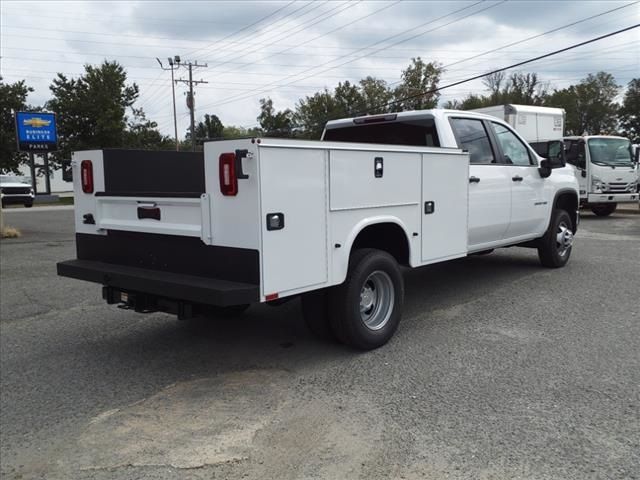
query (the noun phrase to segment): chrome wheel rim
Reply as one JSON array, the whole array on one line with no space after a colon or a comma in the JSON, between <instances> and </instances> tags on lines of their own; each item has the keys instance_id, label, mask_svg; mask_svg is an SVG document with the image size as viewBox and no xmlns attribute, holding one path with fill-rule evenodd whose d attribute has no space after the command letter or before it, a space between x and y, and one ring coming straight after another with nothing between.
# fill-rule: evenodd
<instances>
[{"instance_id":1,"label":"chrome wheel rim","mask_svg":"<svg viewBox=\"0 0 640 480\"><path fill-rule=\"evenodd\" d=\"M573 237L573 233L570 228L565 222L561 222L558 227L556 235L556 246L559 256L565 256L568 252L572 245Z\"/></svg>"},{"instance_id":2,"label":"chrome wheel rim","mask_svg":"<svg viewBox=\"0 0 640 480\"><path fill-rule=\"evenodd\" d=\"M368 276L363 285L360 294L360 303L359 307L360 311L361 319L366 327L372 330L378 330L384 327L388 322L391 316L394 305L394 295L395 291L393 283L389 275L383 271L374 271Z\"/></svg>"}]
</instances>

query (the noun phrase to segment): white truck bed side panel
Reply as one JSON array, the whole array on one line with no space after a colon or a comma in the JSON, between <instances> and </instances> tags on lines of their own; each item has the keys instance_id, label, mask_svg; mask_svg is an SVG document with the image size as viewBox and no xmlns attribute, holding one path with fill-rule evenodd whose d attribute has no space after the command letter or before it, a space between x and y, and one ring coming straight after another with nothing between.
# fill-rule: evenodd
<instances>
[{"instance_id":1,"label":"white truck bed side panel","mask_svg":"<svg viewBox=\"0 0 640 480\"><path fill-rule=\"evenodd\" d=\"M212 245L242 248L259 249L260 243L260 227L261 223L259 203L259 164L256 145L248 139L208 142L204 144L205 178L205 188L211 200L211 219ZM219 155L228 152L235 152L236 149L246 149L253 154L253 158L243 160L243 170L250 178L238 180L238 194L234 196L223 196L220 190L219 175Z\"/></svg>"},{"instance_id":2,"label":"white truck bed side panel","mask_svg":"<svg viewBox=\"0 0 640 480\"><path fill-rule=\"evenodd\" d=\"M72 157L72 163L74 198L74 209L76 233L97 234L106 234L106 231L100 230L97 224L83 224L84 215L90 214L97 218L97 210L95 192L101 192L105 190L103 160L103 152L100 150L93 150L89 151L83 151L73 152ZM84 160L91 160L93 169L94 193L87 194L82 191L81 178L81 162Z\"/></svg>"},{"instance_id":3,"label":"white truck bed side panel","mask_svg":"<svg viewBox=\"0 0 640 480\"><path fill-rule=\"evenodd\" d=\"M420 200L420 187L419 183L421 154L414 153L346 151L330 150L330 207L332 211L358 208L377 207L382 206L417 205ZM383 167L382 176L377 178L374 174L374 166L375 158L382 158Z\"/></svg>"},{"instance_id":4,"label":"white truck bed side panel","mask_svg":"<svg viewBox=\"0 0 640 480\"><path fill-rule=\"evenodd\" d=\"M425 264L466 255L468 247L468 197L469 159L467 154L451 155L424 154L422 160L422 188L423 194L422 211L422 250L422 263ZM433 202L433 213L425 213L425 202Z\"/></svg>"},{"instance_id":5,"label":"white truck bed side panel","mask_svg":"<svg viewBox=\"0 0 640 480\"><path fill-rule=\"evenodd\" d=\"M285 292L294 293L312 286L326 283L328 279L327 238L327 186L326 173L327 151L318 149L268 147L260 149L261 203L261 213L258 225L262 226L262 248L261 252L262 272L262 295L277 293L282 297ZM277 230L267 230L267 214L280 213L284 215L284 228Z\"/></svg>"}]
</instances>

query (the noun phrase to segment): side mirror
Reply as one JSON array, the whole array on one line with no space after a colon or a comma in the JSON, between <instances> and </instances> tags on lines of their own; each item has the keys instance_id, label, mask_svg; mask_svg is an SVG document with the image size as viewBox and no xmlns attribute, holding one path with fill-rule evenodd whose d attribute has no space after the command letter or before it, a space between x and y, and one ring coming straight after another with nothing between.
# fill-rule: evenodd
<instances>
[{"instance_id":1,"label":"side mirror","mask_svg":"<svg viewBox=\"0 0 640 480\"><path fill-rule=\"evenodd\" d=\"M547 154L546 158L550 161L550 168L561 168L565 167L566 163L566 159L565 155L564 144L562 140L552 141L546 142L546 146Z\"/></svg>"},{"instance_id":2,"label":"side mirror","mask_svg":"<svg viewBox=\"0 0 640 480\"><path fill-rule=\"evenodd\" d=\"M566 164L565 147L563 141L559 140L543 142L535 142L530 144L531 146L538 155L550 161L547 164L549 168L563 168Z\"/></svg>"},{"instance_id":3,"label":"side mirror","mask_svg":"<svg viewBox=\"0 0 640 480\"><path fill-rule=\"evenodd\" d=\"M552 172L553 167L551 165L551 161L548 159L544 159L540 161L540 165L538 169L541 178L546 178L550 176Z\"/></svg>"},{"instance_id":4,"label":"side mirror","mask_svg":"<svg viewBox=\"0 0 640 480\"><path fill-rule=\"evenodd\" d=\"M70 160L64 160L61 162L62 170L62 177L63 181L68 182L72 182L73 178L71 162Z\"/></svg>"}]
</instances>

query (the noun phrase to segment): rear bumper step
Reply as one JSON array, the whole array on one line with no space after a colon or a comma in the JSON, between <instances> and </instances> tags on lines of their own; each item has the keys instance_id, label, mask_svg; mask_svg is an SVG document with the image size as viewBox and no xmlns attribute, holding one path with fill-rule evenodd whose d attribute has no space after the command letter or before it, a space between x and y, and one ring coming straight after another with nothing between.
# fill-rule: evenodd
<instances>
[{"instance_id":1,"label":"rear bumper step","mask_svg":"<svg viewBox=\"0 0 640 480\"><path fill-rule=\"evenodd\" d=\"M68 260L57 264L57 275L93 282L124 291L139 292L165 298L207 305L228 306L259 302L259 285L237 282L133 267L88 260Z\"/></svg>"}]
</instances>

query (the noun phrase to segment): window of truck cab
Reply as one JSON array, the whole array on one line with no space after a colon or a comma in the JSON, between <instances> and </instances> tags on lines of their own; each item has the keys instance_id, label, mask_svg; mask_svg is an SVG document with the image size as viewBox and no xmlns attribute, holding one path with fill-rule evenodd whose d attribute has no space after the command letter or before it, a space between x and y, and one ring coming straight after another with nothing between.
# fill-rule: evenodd
<instances>
[{"instance_id":1,"label":"window of truck cab","mask_svg":"<svg viewBox=\"0 0 640 480\"><path fill-rule=\"evenodd\" d=\"M522 140L509 128L503 124L491 121L491 123L494 133L503 155L506 164L516 166L534 166L532 155L527 144Z\"/></svg>"},{"instance_id":2,"label":"window of truck cab","mask_svg":"<svg viewBox=\"0 0 640 480\"><path fill-rule=\"evenodd\" d=\"M458 147L469 152L471 165L504 165L504 163L498 161L496 153L497 147L487 129L486 121L480 118L458 117L449 117L449 121Z\"/></svg>"},{"instance_id":3,"label":"window of truck cab","mask_svg":"<svg viewBox=\"0 0 640 480\"><path fill-rule=\"evenodd\" d=\"M327 126L323 136L323 141L349 142L394 145L419 146L439 147L440 144L433 117L412 118L404 119L400 118L391 122L363 123L356 123L340 125L335 127Z\"/></svg>"}]
</instances>

